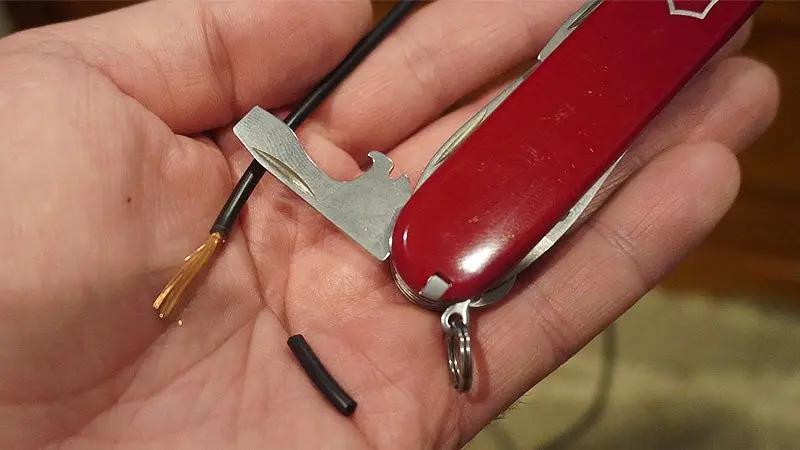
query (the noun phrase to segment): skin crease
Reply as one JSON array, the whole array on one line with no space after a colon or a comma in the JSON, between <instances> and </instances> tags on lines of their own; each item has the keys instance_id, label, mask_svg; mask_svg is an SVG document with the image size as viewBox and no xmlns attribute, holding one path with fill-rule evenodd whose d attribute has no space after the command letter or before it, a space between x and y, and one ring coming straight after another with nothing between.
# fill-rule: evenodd
<instances>
[{"instance_id":1,"label":"skin crease","mask_svg":"<svg viewBox=\"0 0 800 450\"><path fill-rule=\"evenodd\" d=\"M711 230L734 200L739 184L735 155L770 125L778 104L778 84L772 72L757 61L732 56L746 40L746 30L733 40L640 137L608 190L602 208L522 279L511 297L500 306L473 314L477 370L473 393L459 397L449 386L437 316L412 305L397 292L386 270L273 179L265 177L249 201L238 226L210 268L188 293L191 303L180 326L158 323L149 304L186 255L197 247L250 157L229 132L231 124L254 104L283 112L343 57L371 23L368 2L150 3L97 17L18 34L0 41L0 112L0 203L6 206L0 225L6 232L0 278L0 448L455 448L467 441L499 413L625 311ZM537 52L577 2L434 2L418 10L359 68L298 133L313 159L333 177L354 177L367 150L386 150L413 182L439 144L489 99L485 98L437 119L452 103ZM360 405L352 418L340 417L315 390L285 346L287 336L302 332L331 372Z\"/></svg>"}]
</instances>

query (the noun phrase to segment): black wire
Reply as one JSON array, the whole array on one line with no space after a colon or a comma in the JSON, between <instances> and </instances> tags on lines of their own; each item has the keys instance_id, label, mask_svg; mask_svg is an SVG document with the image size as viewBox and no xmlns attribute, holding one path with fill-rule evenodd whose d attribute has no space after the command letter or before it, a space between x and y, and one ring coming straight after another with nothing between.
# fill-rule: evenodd
<instances>
[{"instance_id":1,"label":"black wire","mask_svg":"<svg viewBox=\"0 0 800 450\"><path fill-rule=\"evenodd\" d=\"M609 404L614 377L614 373L618 355L618 339L616 327L613 322L604 332L602 338L602 367L595 394L589 407L568 429L550 441L540 446L537 450L565 450L572 447L582 437L602 418Z\"/></svg>"},{"instance_id":2,"label":"black wire","mask_svg":"<svg viewBox=\"0 0 800 450\"><path fill-rule=\"evenodd\" d=\"M286 118L284 122L293 129L297 129L304 121L331 93L402 20L417 4L417 0L400 0L381 20L368 34L361 39L341 63L313 88L311 92L304 98ZM219 232L225 237L229 233L247 200L265 172L265 168L254 160L245 171L235 187L211 228L211 233Z\"/></svg>"},{"instance_id":3,"label":"black wire","mask_svg":"<svg viewBox=\"0 0 800 450\"><path fill-rule=\"evenodd\" d=\"M302 335L298 334L292 336L288 339L287 343L293 353L309 377L319 390L334 407L342 414L346 416L352 415L358 405L338 384L325 368Z\"/></svg>"}]
</instances>

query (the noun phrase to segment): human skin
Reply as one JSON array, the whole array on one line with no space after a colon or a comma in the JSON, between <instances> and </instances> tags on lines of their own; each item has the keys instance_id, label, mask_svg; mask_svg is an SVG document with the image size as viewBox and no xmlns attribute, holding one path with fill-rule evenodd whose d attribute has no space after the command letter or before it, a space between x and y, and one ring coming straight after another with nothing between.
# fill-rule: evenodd
<instances>
[{"instance_id":1,"label":"human skin","mask_svg":"<svg viewBox=\"0 0 800 450\"><path fill-rule=\"evenodd\" d=\"M460 396L450 387L437 315L409 303L396 289L387 270L269 175L257 187L236 227L207 273L196 281L180 326L157 321L150 303L187 255L203 241L219 208L251 158L230 131L233 122L256 104L282 114L336 64L372 23L369 2L244 2L230 3L154 2L83 20L28 31L0 40L0 159L0 229L6 230L0 267L0 448L455 448L467 440L631 306L712 229L733 202L740 182L736 156L768 127L777 109L778 87L774 74L759 62L737 55L750 30L742 30L645 131L615 174L604 205L519 283L512 296L499 306L475 313L476 375L472 393ZM334 178L353 178L369 150L384 150L413 181L442 141L491 98L486 96L449 111L457 100L537 53L549 36L579 2L503 2L430 3L409 17L298 131L311 157ZM342 417L320 396L286 347L286 338L302 332L331 372L360 404L352 418Z\"/></svg>"}]
</instances>

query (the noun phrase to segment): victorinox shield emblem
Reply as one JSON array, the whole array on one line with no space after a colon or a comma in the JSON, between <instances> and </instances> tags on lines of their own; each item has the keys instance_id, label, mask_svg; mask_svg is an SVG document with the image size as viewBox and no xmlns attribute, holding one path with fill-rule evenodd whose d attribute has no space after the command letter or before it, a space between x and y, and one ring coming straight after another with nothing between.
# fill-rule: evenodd
<instances>
[{"instance_id":1,"label":"victorinox shield emblem","mask_svg":"<svg viewBox=\"0 0 800 450\"><path fill-rule=\"evenodd\" d=\"M719 0L707 0L703 1L691 0L667 0L670 12L670 14L691 17L702 20L706 18L706 17Z\"/></svg>"}]
</instances>

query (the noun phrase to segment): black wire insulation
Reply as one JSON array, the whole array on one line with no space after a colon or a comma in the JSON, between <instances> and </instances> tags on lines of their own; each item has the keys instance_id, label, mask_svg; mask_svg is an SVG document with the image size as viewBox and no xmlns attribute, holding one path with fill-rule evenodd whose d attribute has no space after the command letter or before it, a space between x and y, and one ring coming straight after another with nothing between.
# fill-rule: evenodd
<instances>
[{"instance_id":1,"label":"black wire insulation","mask_svg":"<svg viewBox=\"0 0 800 450\"><path fill-rule=\"evenodd\" d=\"M287 343L293 353L309 377L319 390L326 398L339 412L345 416L351 416L357 407L357 403L346 393L325 368L302 335L298 334L292 336L288 339Z\"/></svg>"},{"instance_id":2,"label":"black wire insulation","mask_svg":"<svg viewBox=\"0 0 800 450\"><path fill-rule=\"evenodd\" d=\"M576 443L596 425L603 417L609 405L618 357L618 332L614 322L602 333L602 352L601 371L594 396L588 409L566 430L548 442L538 447L537 450L566 450L576 447Z\"/></svg>"},{"instance_id":3,"label":"black wire insulation","mask_svg":"<svg viewBox=\"0 0 800 450\"><path fill-rule=\"evenodd\" d=\"M316 85L312 90L293 110L283 121L291 128L296 130L305 120L371 52L413 9L419 2L415 0L402 0L391 9L368 34L361 39L340 64ZM246 202L265 172L265 168L254 159L241 177L219 214L210 231L212 233L218 232L227 237Z\"/></svg>"}]
</instances>

